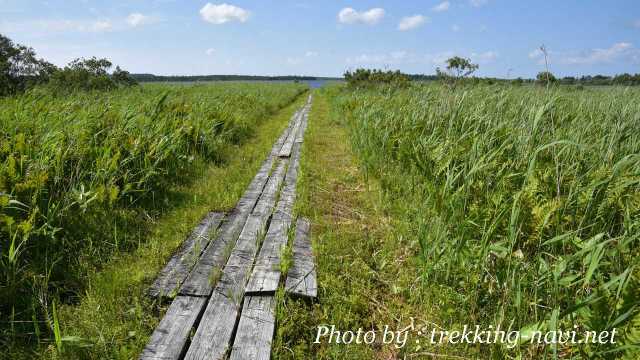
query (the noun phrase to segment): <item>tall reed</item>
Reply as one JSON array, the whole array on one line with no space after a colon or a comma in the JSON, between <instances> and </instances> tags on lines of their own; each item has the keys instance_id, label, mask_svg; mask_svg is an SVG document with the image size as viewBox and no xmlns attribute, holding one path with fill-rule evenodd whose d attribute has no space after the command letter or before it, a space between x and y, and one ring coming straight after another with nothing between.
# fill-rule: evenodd
<instances>
[{"instance_id":1,"label":"tall reed","mask_svg":"<svg viewBox=\"0 0 640 360\"><path fill-rule=\"evenodd\" d=\"M113 254L135 247L141 236L123 238L118 229L138 229L142 219L152 218L155 212L170 205L168 189L174 184L188 181L200 164L223 160L225 149L250 137L257 124L295 99L306 88L293 84L226 83L190 86L149 85L110 92L78 93L60 96L37 89L24 95L0 100L0 325L0 346L5 338L4 324L19 325L24 335L35 327L39 333L38 323L50 321L49 313L52 300L71 301L83 286L83 270L100 265ZM20 335L20 328L11 335Z\"/></svg>"},{"instance_id":2,"label":"tall reed","mask_svg":"<svg viewBox=\"0 0 640 360\"><path fill-rule=\"evenodd\" d=\"M639 260L640 228L640 90L629 88L589 89L495 86L463 86L453 90L433 84L412 86L409 90L387 89L336 92L333 97L336 108L349 126L352 144L366 173L379 179L387 196L402 207L401 221L408 223L422 261L422 284L444 292L439 295L452 308L465 309L442 315L453 324L479 323L517 330L552 329L556 327L601 330L616 328L623 334L617 344L549 347L531 346L520 348L521 353L536 358L545 352L587 358L594 356L616 356L637 351L640 338L640 280ZM505 356L510 350L496 346L489 351Z\"/></svg>"}]
</instances>

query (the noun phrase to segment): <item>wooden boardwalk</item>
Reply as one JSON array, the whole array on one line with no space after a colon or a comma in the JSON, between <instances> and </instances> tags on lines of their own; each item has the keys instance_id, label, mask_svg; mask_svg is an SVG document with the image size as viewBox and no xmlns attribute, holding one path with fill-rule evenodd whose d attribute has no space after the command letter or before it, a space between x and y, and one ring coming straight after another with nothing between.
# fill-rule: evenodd
<instances>
[{"instance_id":1,"label":"wooden boardwalk","mask_svg":"<svg viewBox=\"0 0 640 360\"><path fill-rule=\"evenodd\" d=\"M180 360L185 359L270 359L271 344L275 328L276 289L282 284L289 293L296 296L317 297L317 289L315 267L309 237L309 221L293 218L300 154L312 99L310 95L305 105L294 114L288 126L277 141L256 175L234 208L228 214L212 213L207 215L169 261L149 290L150 296L174 299L141 355L140 359ZM292 246L293 263L286 280L281 276L281 257L287 246ZM296 226L294 239L289 240L292 226Z\"/></svg>"}]
</instances>

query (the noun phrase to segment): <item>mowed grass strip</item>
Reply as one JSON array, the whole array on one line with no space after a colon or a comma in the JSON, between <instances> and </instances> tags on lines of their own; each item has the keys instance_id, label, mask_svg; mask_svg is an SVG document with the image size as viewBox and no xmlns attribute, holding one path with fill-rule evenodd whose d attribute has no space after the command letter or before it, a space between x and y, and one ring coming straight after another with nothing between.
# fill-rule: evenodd
<instances>
[{"instance_id":1,"label":"mowed grass strip","mask_svg":"<svg viewBox=\"0 0 640 360\"><path fill-rule=\"evenodd\" d=\"M336 330L375 330L379 340L385 324L394 330L406 327L414 316L415 323L432 321L431 303L425 296L424 287L417 286L417 272L414 252L404 239L396 235L391 203L384 199L377 183L367 181L358 167L349 145L348 133L336 113L332 113L325 90L316 91L303 146L296 213L310 219L312 241L318 268L318 302L311 304L304 300L298 300L279 294L276 331L272 356L277 359L393 359L422 351L415 346L415 337L411 334L404 349L398 349L392 344L384 345L377 341L373 344L328 344L328 338L323 338L320 344L313 344L319 325L335 325Z\"/></svg>"},{"instance_id":2,"label":"mowed grass strip","mask_svg":"<svg viewBox=\"0 0 640 360\"><path fill-rule=\"evenodd\" d=\"M212 210L227 211L233 207L259 168L274 142L286 126L294 111L304 103L304 96L300 96L296 101L257 126L254 137L240 145L233 145L225 150L225 163L204 165L191 183L174 187L171 191L172 198L165 201L174 201L172 210L151 223L151 232L140 234L141 240L138 248L131 252L117 254L103 269L97 269L88 276L86 291L76 305L59 306L58 313L62 338L63 351L59 352L53 342L43 342L38 351L17 350L11 357L77 359L127 359L136 358L148 340L151 333L161 318L166 308L145 296L146 289L175 250L207 212Z\"/></svg>"}]
</instances>

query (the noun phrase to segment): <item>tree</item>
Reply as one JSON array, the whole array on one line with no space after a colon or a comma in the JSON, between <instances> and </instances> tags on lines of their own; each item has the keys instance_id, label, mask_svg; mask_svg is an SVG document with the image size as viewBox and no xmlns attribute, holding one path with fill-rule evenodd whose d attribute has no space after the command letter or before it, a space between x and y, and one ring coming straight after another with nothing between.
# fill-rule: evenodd
<instances>
[{"instance_id":1,"label":"tree","mask_svg":"<svg viewBox=\"0 0 640 360\"><path fill-rule=\"evenodd\" d=\"M116 66L116 68L112 74L111 77L114 82L119 85L130 86L136 85L137 81L132 77L131 76L129 72L122 69L118 66ZM297 79L296 82L300 82Z\"/></svg>"},{"instance_id":2,"label":"tree","mask_svg":"<svg viewBox=\"0 0 640 360\"><path fill-rule=\"evenodd\" d=\"M536 81L540 84L544 84L548 85L557 81L557 79L551 72L547 71L543 71L538 73L536 77Z\"/></svg>"},{"instance_id":3,"label":"tree","mask_svg":"<svg viewBox=\"0 0 640 360\"><path fill-rule=\"evenodd\" d=\"M54 65L36 57L35 51L31 48L18 44L14 44L12 40L0 34L0 96L4 96L13 94L24 91L33 86L48 81L50 77L57 69Z\"/></svg>"},{"instance_id":4,"label":"tree","mask_svg":"<svg viewBox=\"0 0 640 360\"><path fill-rule=\"evenodd\" d=\"M443 80L452 87L455 86L458 81L470 75L476 71L479 67L479 65L471 63L470 59L464 58L457 56L455 56L446 60L446 71L442 71L439 67L436 70L437 77Z\"/></svg>"},{"instance_id":5,"label":"tree","mask_svg":"<svg viewBox=\"0 0 640 360\"><path fill-rule=\"evenodd\" d=\"M479 65L471 63L470 59L454 56L446 61L447 65L447 69L449 73L454 75L458 79L469 76L479 68Z\"/></svg>"},{"instance_id":6,"label":"tree","mask_svg":"<svg viewBox=\"0 0 640 360\"><path fill-rule=\"evenodd\" d=\"M112 64L109 60L101 58L77 59L68 64L64 69L59 69L52 64L36 57L35 51L31 48L22 45L16 44L10 39L0 34L0 96L10 95L21 92L40 84L48 83L50 87L58 91L93 90L107 90L116 88L120 86L131 86L138 83L126 71L117 66L113 73L109 74Z\"/></svg>"},{"instance_id":7,"label":"tree","mask_svg":"<svg viewBox=\"0 0 640 360\"><path fill-rule=\"evenodd\" d=\"M137 84L127 71L122 70L119 66L115 70L110 76L109 71L113 64L107 59L93 57L88 59L80 58L74 60L63 69L57 72L51 77L50 86L58 91L99 90L109 90L117 88L119 86L131 86Z\"/></svg>"}]
</instances>

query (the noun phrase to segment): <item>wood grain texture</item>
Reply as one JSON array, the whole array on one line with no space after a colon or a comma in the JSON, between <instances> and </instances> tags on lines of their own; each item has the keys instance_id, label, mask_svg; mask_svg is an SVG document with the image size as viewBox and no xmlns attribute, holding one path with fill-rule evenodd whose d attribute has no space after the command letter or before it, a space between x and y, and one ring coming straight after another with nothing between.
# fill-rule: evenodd
<instances>
[{"instance_id":1,"label":"wood grain texture","mask_svg":"<svg viewBox=\"0 0 640 360\"><path fill-rule=\"evenodd\" d=\"M307 219L298 219L296 226L296 233L293 246L293 261L291 269L289 270L285 284L285 290L291 295L310 298L317 298L317 289L316 268L310 241L310 225Z\"/></svg>"},{"instance_id":2,"label":"wood grain texture","mask_svg":"<svg viewBox=\"0 0 640 360\"><path fill-rule=\"evenodd\" d=\"M197 321L206 303L206 299L200 297L178 296L173 301L160 323L153 333L149 342L143 351L140 357L141 360L175 360L180 359L186 350L189 335L194 325Z\"/></svg>"},{"instance_id":3,"label":"wood grain texture","mask_svg":"<svg viewBox=\"0 0 640 360\"><path fill-rule=\"evenodd\" d=\"M180 247L161 271L155 281L149 289L148 294L153 297L163 297L172 296L174 292L184 281L204 250L209 244L224 217L224 213L215 212L211 212L206 215Z\"/></svg>"},{"instance_id":4,"label":"wood grain texture","mask_svg":"<svg viewBox=\"0 0 640 360\"><path fill-rule=\"evenodd\" d=\"M272 342L275 326L275 300L273 296L246 296L231 352L229 360L270 360Z\"/></svg>"},{"instance_id":5,"label":"wood grain texture","mask_svg":"<svg viewBox=\"0 0 640 360\"><path fill-rule=\"evenodd\" d=\"M273 165L277 158L271 155L263 164L245 192L229 215L228 220L224 222L219 231L218 239L206 248L195 267L180 289L179 294L195 296L209 296L215 284L212 284L210 276L215 269L222 269L226 262L229 251L227 250L234 246L249 216L259 199L269 179L269 174Z\"/></svg>"},{"instance_id":6,"label":"wood grain texture","mask_svg":"<svg viewBox=\"0 0 640 360\"><path fill-rule=\"evenodd\" d=\"M308 120L311 104L312 99L312 95L309 95L309 97L304 109L303 116L300 126L295 138L295 142L300 143L302 143L304 138L304 134L306 130L308 124Z\"/></svg>"},{"instance_id":7,"label":"wood grain texture","mask_svg":"<svg viewBox=\"0 0 640 360\"><path fill-rule=\"evenodd\" d=\"M240 306L238 301L221 293L214 291L211 297L187 352L184 358L186 360L220 360L225 358L230 346L230 342L236 322Z\"/></svg>"},{"instance_id":8,"label":"wood grain texture","mask_svg":"<svg viewBox=\"0 0 640 360\"><path fill-rule=\"evenodd\" d=\"M280 157L290 157L292 148L298 133L302 119L305 113L304 107L303 110L296 115L293 126L290 131L287 138L284 143L278 155Z\"/></svg>"},{"instance_id":9,"label":"wood grain texture","mask_svg":"<svg viewBox=\"0 0 640 360\"><path fill-rule=\"evenodd\" d=\"M275 206L278 189L284 178L287 161L281 159L270 178L259 200L248 219L236 243L219 280L215 287L202 319L187 353L185 359L223 359L232 341L232 336L238 317L239 307L244 296L244 289L256 255L259 239Z\"/></svg>"},{"instance_id":10,"label":"wood grain texture","mask_svg":"<svg viewBox=\"0 0 640 360\"><path fill-rule=\"evenodd\" d=\"M268 229L264 243L265 253L274 254L282 242L286 243L286 233L291 223L291 214L295 197L295 187L299 158L301 135L306 125L311 96L308 97L307 104L293 115L291 120L276 142L247 189L234 208L221 223L216 217L206 220L218 227L216 240L208 239L208 246L201 252L198 262L180 288L180 295L175 298L142 354L140 359L225 359L229 355L234 359L269 359L274 327L275 299L271 296L245 296L245 287L260 245L260 241L271 216L273 241L267 241ZM167 279L176 273L176 264L185 257L177 255L196 251L202 244L194 241L192 246L188 238L160 276ZM212 271L221 268L219 281L212 283ZM290 143L287 158L279 158L286 142ZM205 224L201 223L193 233L203 235ZM195 333L190 343L189 336L195 328Z\"/></svg>"},{"instance_id":11,"label":"wood grain texture","mask_svg":"<svg viewBox=\"0 0 640 360\"><path fill-rule=\"evenodd\" d=\"M290 224L289 220L273 218L271 222L270 226L257 259L245 290L245 293L252 294L275 293L279 284L281 275L280 264L282 252L286 246L287 242L287 235Z\"/></svg>"},{"instance_id":12,"label":"wood grain texture","mask_svg":"<svg viewBox=\"0 0 640 360\"><path fill-rule=\"evenodd\" d=\"M277 159L280 150L290 134L300 109L294 116L273 146L270 153L263 162L259 170L245 192L229 215L228 221L221 226L218 239L203 252L200 259L180 289L179 294L195 296L209 296L215 284L211 284L211 275L215 269L222 269L226 262L229 248L234 246L251 213L262 193L268 181L270 173Z\"/></svg>"},{"instance_id":13,"label":"wood grain texture","mask_svg":"<svg viewBox=\"0 0 640 360\"><path fill-rule=\"evenodd\" d=\"M267 232L245 291L248 294L274 293L279 285L281 274L280 264L282 251L286 247L288 240L288 233L291 223L293 210L296 194L297 173L298 173L300 153L300 144L295 143L293 148L291 158L280 194L276 209Z\"/></svg>"}]
</instances>

